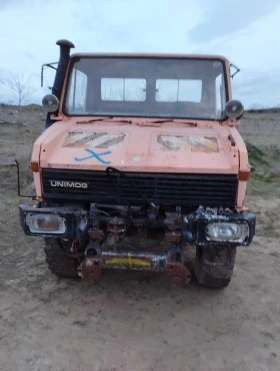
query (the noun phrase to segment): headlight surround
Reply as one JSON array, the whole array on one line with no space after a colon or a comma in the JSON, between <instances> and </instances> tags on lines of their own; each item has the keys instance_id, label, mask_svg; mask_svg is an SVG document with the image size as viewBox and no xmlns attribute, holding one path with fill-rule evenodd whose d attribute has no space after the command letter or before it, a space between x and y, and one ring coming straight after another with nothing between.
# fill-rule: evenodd
<instances>
[{"instance_id":1,"label":"headlight surround","mask_svg":"<svg viewBox=\"0 0 280 371\"><path fill-rule=\"evenodd\" d=\"M59 106L59 99L53 94L48 94L44 96L42 100L42 105L44 109L48 112L52 113L56 111L58 111L57 110Z\"/></svg>"},{"instance_id":2,"label":"headlight surround","mask_svg":"<svg viewBox=\"0 0 280 371\"><path fill-rule=\"evenodd\" d=\"M44 237L67 238L78 239L87 236L88 222L88 212L82 207L74 205L53 207L36 207L24 204L19 204L20 219L20 223L26 235L30 235Z\"/></svg>"},{"instance_id":3,"label":"headlight surround","mask_svg":"<svg viewBox=\"0 0 280 371\"><path fill-rule=\"evenodd\" d=\"M26 223L28 226L31 233L53 234L64 235L66 231L66 223L64 218L60 216L55 214L45 213L38 213L34 214L28 213L26 216Z\"/></svg>"},{"instance_id":4,"label":"headlight surround","mask_svg":"<svg viewBox=\"0 0 280 371\"><path fill-rule=\"evenodd\" d=\"M239 223L225 222L220 221L216 222L210 222L206 227L206 238L208 241L225 242L243 243L249 235L249 227L247 223Z\"/></svg>"},{"instance_id":5,"label":"headlight surround","mask_svg":"<svg viewBox=\"0 0 280 371\"><path fill-rule=\"evenodd\" d=\"M225 114L231 119L237 119L242 116L242 115L244 111L244 107L242 103L240 101L236 100L231 100L226 103L225 110Z\"/></svg>"}]
</instances>

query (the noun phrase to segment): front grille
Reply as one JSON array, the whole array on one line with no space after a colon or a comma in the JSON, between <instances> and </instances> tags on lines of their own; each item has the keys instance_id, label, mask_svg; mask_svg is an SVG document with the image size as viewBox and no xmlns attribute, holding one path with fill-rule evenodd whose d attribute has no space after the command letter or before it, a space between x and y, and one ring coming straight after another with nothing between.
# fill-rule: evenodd
<instances>
[{"instance_id":1,"label":"front grille","mask_svg":"<svg viewBox=\"0 0 280 371\"><path fill-rule=\"evenodd\" d=\"M42 169L42 175L44 196L46 200L68 200L97 203L125 205L128 204L136 206L145 204L145 199L153 202L157 205L166 206L198 206L200 205L212 207L234 207L235 203L238 183L237 176L233 174L226 175L214 174L149 173L126 172L126 176L111 172L108 176L105 171L74 170L52 169ZM84 182L88 184L87 188L79 188L57 187L51 186L51 181L55 181Z\"/></svg>"}]
</instances>

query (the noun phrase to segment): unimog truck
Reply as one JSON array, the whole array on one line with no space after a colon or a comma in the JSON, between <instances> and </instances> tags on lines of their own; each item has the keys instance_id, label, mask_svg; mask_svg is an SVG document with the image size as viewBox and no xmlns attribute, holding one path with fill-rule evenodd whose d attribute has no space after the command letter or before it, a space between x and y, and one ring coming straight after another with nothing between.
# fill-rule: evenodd
<instances>
[{"instance_id":1,"label":"unimog truck","mask_svg":"<svg viewBox=\"0 0 280 371\"><path fill-rule=\"evenodd\" d=\"M255 231L255 216L243 205L250 168L246 147L237 129L243 112L243 103L232 99L231 84L232 66L225 57L213 55L124 54L69 53L74 44L66 40L59 40L60 56L51 93L44 97L42 104L47 111L46 128L34 144L31 163L36 191L36 203L33 207L26 204L19 205L21 226L26 234L44 238L46 258L50 271L59 277L84 278L97 282L104 269L127 269L149 272L164 272L174 286L185 286L192 276L202 285L213 288L223 288L230 282L234 267L237 246L248 246L252 241Z\"/></svg>"}]
</instances>

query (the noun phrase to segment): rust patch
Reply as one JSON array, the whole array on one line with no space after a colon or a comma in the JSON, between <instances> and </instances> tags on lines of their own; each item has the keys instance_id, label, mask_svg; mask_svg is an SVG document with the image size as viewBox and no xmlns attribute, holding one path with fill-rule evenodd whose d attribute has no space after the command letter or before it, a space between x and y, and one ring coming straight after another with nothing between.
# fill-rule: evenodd
<instances>
[{"instance_id":1,"label":"rust patch","mask_svg":"<svg viewBox=\"0 0 280 371\"><path fill-rule=\"evenodd\" d=\"M218 142L216 138L208 137L198 136L166 135L162 134L157 136L157 150L162 151L176 151L199 152L219 152Z\"/></svg>"},{"instance_id":2,"label":"rust patch","mask_svg":"<svg viewBox=\"0 0 280 371\"><path fill-rule=\"evenodd\" d=\"M179 231L170 231L165 233L165 238L168 242L175 243L179 243L181 239L181 232Z\"/></svg>"},{"instance_id":3,"label":"rust patch","mask_svg":"<svg viewBox=\"0 0 280 371\"><path fill-rule=\"evenodd\" d=\"M88 231L88 233L89 237L93 240L99 240L103 238L104 236L104 232L101 230L90 228Z\"/></svg>"},{"instance_id":4,"label":"rust patch","mask_svg":"<svg viewBox=\"0 0 280 371\"><path fill-rule=\"evenodd\" d=\"M82 277L86 279L92 280L94 283L98 282L99 279L101 274L102 268L102 263L99 257L90 257L92 258L87 258L83 261L81 265L81 269Z\"/></svg>"},{"instance_id":5,"label":"rust patch","mask_svg":"<svg viewBox=\"0 0 280 371\"><path fill-rule=\"evenodd\" d=\"M179 262L175 262L173 261L167 260L166 267L166 273L173 287L183 287L189 283L191 279L191 274L183 264L183 263Z\"/></svg>"}]
</instances>

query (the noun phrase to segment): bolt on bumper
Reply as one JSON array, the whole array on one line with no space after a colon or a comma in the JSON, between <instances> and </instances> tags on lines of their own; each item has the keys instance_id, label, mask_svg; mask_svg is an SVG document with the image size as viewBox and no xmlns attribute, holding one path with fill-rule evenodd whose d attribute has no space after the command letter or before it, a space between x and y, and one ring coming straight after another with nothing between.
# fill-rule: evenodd
<instances>
[{"instance_id":1,"label":"bolt on bumper","mask_svg":"<svg viewBox=\"0 0 280 371\"><path fill-rule=\"evenodd\" d=\"M89 279L96 283L99 279L103 269L109 269L130 270L156 272L165 272L173 286L180 287L184 286L190 282L191 274L183 264L182 253L180 247L171 247L166 254L165 252L159 253L145 252L145 253L137 251L129 252L119 251L121 252L102 250L98 243L90 242L86 251L86 257L77 270L82 278Z\"/></svg>"}]
</instances>

